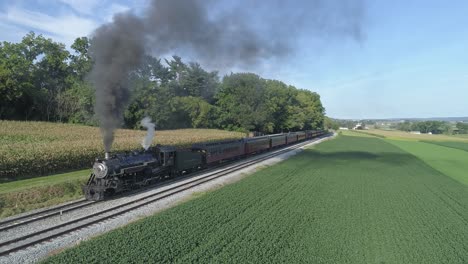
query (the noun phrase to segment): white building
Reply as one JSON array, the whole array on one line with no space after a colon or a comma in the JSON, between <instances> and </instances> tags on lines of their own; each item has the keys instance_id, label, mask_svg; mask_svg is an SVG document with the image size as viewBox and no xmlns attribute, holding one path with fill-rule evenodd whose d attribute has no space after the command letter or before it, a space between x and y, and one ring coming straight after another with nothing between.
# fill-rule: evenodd
<instances>
[{"instance_id":1,"label":"white building","mask_svg":"<svg viewBox=\"0 0 468 264\"><path fill-rule=\"evenodd\" d=\"M358 123L358 125L357 123L353 129L354 130L360 130L364 129L364 127L366 126L362 125L362 123Z\"/></svg>"}]
</instances>

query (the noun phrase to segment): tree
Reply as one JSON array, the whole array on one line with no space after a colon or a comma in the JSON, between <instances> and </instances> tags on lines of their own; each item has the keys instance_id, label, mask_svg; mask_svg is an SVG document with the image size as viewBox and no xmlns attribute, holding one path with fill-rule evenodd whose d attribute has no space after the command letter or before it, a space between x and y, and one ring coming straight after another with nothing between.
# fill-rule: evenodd
<instances>
[{"instance_id":1,"label":"tree","mask_svg":"<svg viewBox=\"0 0 468 264\"><path fill-rule=\"evenodd\" d=\"M86 76L88 75L91 70L93 63L91 57L88 52L90 45L89 39L86 37L80 37L75 40L71 47L76 53L70 55L70 67L74 77L78 80L85 81Z\"/></svg>"},{"instance_id":2,"label":"tree","mask_svg":"<svg viewBox=\"0 0 468 264\"><path fill-rule=\"evenodd\" d=\"M141 119L149 115L154 121L158 129L167 129L189 127L212 127L243 131L257 131L268 133L321 128L324 122L324 110L318 94L307 90L299 90L295 87L276 80L266 80L253 73L240 73L224 76L221 82L216 71L207 71L195 62L185 63L178 55L164 61L150 56L145 56L141 65L129 75L129 84L131 91L130 102L125 110L124 121L126 127L137 128ZM88 75L94 65L89 53L91 43L87 37L77 38L71 46L71 53L62 44L31 32L18 43L0 42L0 119L40 120L79 123L97 125L94 115L94 88Z\"/></svg>"},{"instance_id":3,"label":"tree","mask_svg":"<svg viewBox=\"0 0 468 264\"><path fill-rule=\"evenodd\" d=\"M402 122L404 123L398 123L396 129L403 131L404 131L408 132L413 130L414 127L413 127L411 122L407 121Z\"/></svg>"},{"instance_id":4,"label":"tree","mask_svg":"<svg viewBox=\"0 0 468 264\"><path fill-rule=\"evenodd\" d=\"M326 116L324 118L324 127L325 129L329 129L338 130L339 128L339 123L334 120Z\"/></svg>"},{"instance_id":5,"label":"tree","mask_svg":"<svg viewBox=\"0 0 468 264\"><path fill-rule=\"evenodd\" d=\"M209 128L213 127L214 111L215 111L212 105L211 105L202 98L200 97L195 97L189 96L187 97L176 97L171 100L172 111L177 115L176 119L180 125L177 127Z\"/></svg>"},{"instance_id":6,"label":"tree","mask_svg":"<svg viewBox=\"0 0 468 264\"><path fill-rule=\"evenodd\" d=\"M33 78L33 60L36 58L31 55L33 48L29 49L26 46L23 42L15 44L4 42L0 46L0 92L2 96L0 98L0 119L28 119L29 115L32 113L30 105L32 105L36 97L34 89Z\"/></svg>"},{"instance_id":7,"label":"tree","mask_svg":"<svg viewBox=\"0 0 468 264\"><path fill-rule=\"evenodd\" d=\"M305 130L322 128L324 119L324 109L321 103L320 98L318 94L307 90L297 90L291 104L290 103L289 110L290 116L289 121L287 124L287 128L293 130Z\"/></svg>"},{"instance_id":8,"label":"tree","mask_svg":"<svg viewBox=\"0 0 468 264\"><path fill-rule=\"evenodd\" d=\"M221 126L226 129L245 131L263 131L265 122L267 119L267 108L265 102L266 90L265 85L265 81L255 74L249 73L236 73L224 77L222 83L221 88L216 97L220 115L219 118Z\"/></svg>"},{"instance_id":9,"label":"tree","mask_svg":"<svg viewBox=\"0 0 468 264\"><path fill-rule=\"evenodd\" d=\"M468 123L458 122L456 124L456 128L458 129L458 133L463 134L468 134Z\"/></svg>"},{"instance_id":10,"label":"tree","mask_svg":"<svg viewBox=\"0 0 468 264\"><path fill-rule=\"evenodd\" d=\"M70 86L70 82L67 78L70 70L67 61L70 55L63 44L54 42L50 39L46 39L40 35L30 41L35 42L39 45L41 53L34 59L38 61L35 63L34 80L35 89L41 90L41 95L40 99L36 105L37 109L41 112L41 116L48 121L57 121L56 109L57 103L56 98L58 94L62 92Z\"/></svg>"},{"instance_id":11,"label":"tree","mask_svg":"<svg viewBox=\"0 0 468 264\"><path fill-rule=\"evenodd\" d=\"M273 80L266 80L266 106L270 114L267 117L267 122L265 126L266 132L274 132L276 133L283 132L287 127L289 117L288 106L292 103L292 99L295 93L294 88L288 86L281 81Z\"/></svg>"},{"instance_id":12,"label":"tree","mask_svg":"<svg viewBox=\"0 0 468 264\"><path fill-rule=\"evenodd\" d=\"M20 43L12 43L4 42L0 47L0 92L5 95L2 99L2 106L0 112L0 118L25 119L33 119L53 121L57 120L56 110L57 106L56 98L59 93L64 91L70 84L68 77L70 70L67 62L70 55L63 44L55 42L50 39L45 39L42 35L36 36L32 31L24 37Z\"/></svg>"},{"instance_id":13,"label":"tree","mask_svg":"<svg viewBox=\"0 0 468 264\"><path fill-rule=\"evenodd\" d=\"M304 123L304 129L318 129L323 127L324 115L325 110L321 103L320 97L317 93L306 90L299 90L298 97L306 117Z\"/></svg>"}]
</instances>

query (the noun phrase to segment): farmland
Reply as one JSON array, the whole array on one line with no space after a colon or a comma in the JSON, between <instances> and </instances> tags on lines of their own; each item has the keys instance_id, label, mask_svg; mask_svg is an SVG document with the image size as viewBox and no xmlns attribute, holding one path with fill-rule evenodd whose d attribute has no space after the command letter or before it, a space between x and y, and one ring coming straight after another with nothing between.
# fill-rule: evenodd
<instances>
[{"instance_id":1,"label":"farmland","mask_svg":"<svg viewBox=\"0 0 468 264\"><path fill-rule=\"evenodd\" d=\"M54 123L34 122L0 121L0 219L9 216L29 210L57 204L75 199L82 198L81 186L88 178L92 163L96 157L103 156L103 149L101 136L99 128L86 126ZM244 135L240 133L207 129L184 129L168 131L157 131L153 144L186 145L195 142L231 138L238 138ZM114 151L121 151L141 148L140 143L146 132L137 130L122 130L117 130ZM63 171L67 173L52 174ZM84 169L70 172L65 171Z\"/></svg>"},{"instance_id":2,"label":"farmland","mask_svg":"<svg viewBox=\"0 0 468 264\"><path fill-rule=\"evenodd\" d=\"M450 142L452 141L444 142L430 141L426 141L424 142L438 145L453 148L462 150L467 151L468 151L468 142Z\"/></svg>"},{"instance_id":3,"label":"farmland","mask_svg":"<svg viewBox=\"0 0 468 264\"><path fill-rule=\"evenodd\" d=\"M468 143L468 137L465 135L456 135L430 134L412 134L408 132L393 130L387 130L372 129L368 130L350 131L348 133L356 134L356 132L369 134L374 136L392 139L416 140L421 141L455 141Z\"/></svg>"},{"instance_id":4,"label":"farmland","mask_svg":"<svg viewBox=\"0 0 468 264\"><path fill-rule=\"evenodd\" d=\"M433 144L425 142L394 140L387 140L387 142L391 143L408 152L409 153L418 157L428 165L448 176L468 186L468 152L460 149L437 144ZM458 146L462 143L456 142Z\"/></svg>"},{"instance_id":5,"label":"farmland","mask_svg":"<svg viewBox=\"0 0 468 264\"><path fill-rule=\"evenodd\" d=\"M0 182L15 180L28 177L46 175L80 169L89 168L95 158L103 155L103 145L99 128L79 125L38 122L0 121ZM230 138L238 138L244 136L241 133L207 129L183 129L177 130L157 131L153 144L184 145L196 142ZM121 151L141 148L140 143L146 132L144 131L119 129L116 133L113 151Z\"/></svg>"},{"instance_id":6,"label":"farmland","mask_svg":"<svg viewBox=\"0 0 468 264\"><path fill-rule=\"evenodd\" d=\"M291 263L295 262L318 263L468 263L468 186L430 166L418 157L383 139L370 137L341 136L334 140L323 143L273 167L266 168L236 183L195 198L178 206L86 242L47 259L46 263L79 262L84 263L147 262L200 262L265 263L276 262Z\"/></svg>"}]
</instances>

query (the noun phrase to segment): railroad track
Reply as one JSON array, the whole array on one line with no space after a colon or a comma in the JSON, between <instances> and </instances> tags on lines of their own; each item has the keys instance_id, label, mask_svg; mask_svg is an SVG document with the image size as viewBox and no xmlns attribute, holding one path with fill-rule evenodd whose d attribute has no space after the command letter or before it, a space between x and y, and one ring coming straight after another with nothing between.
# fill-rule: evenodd
<instances>
[{"instance_id":1,"label":"railroad track","mask_svg":"<svg viewBox=\"0 0 468 264\"><path fill-rule=\"evenodd\" d=\"M216 171L208 172L202 172L204 175L195 179L192 179L182 183L177 184L177 182L169 188L139 198L131 201L127 202L81 217L50 227L40 230L12 239L6 241L0 242L0 256L4 256L9 254L52 239L95 224L124 214L176 194L221 177L236 171L250 166L254 164L271 158L279 155L299 148L312 142L310 141L304 141L291 146L268 153L260 157L253 157L246 161L220 169ZM57 215L60 211L53 207L51 214ZM45 213L39 217L45 216L42 219L46 218Z\"/></svg>"},{"instance_id":2,"label":"railroad track","mask_svg":"<svg viewBox=\"0 0 468 264\"><path fill-rule=\"evenodd\" d=\"M12 218L6 220L0 221L0 232L4 231L34 222L62 214L68 212L82 208L95 203L94 201L88 201L84 199L79 200L75 201L69 203L54 207L32 213Z\"/></svg>"},{"instance_id":3,"label":"railroad track","mask_svg":"<svg viewBox=\"0 0 468 264\"><path fill-rule=\"evenodd\" d=\"M6 231L21 226L29 224L66 213L92 205L94 205L98 202L92 201L88 201L84 199L80 199L75 201L45 209L22 215L15 217L9 218L5 220L0 220L0 232ZM201 173L207 173L213 171L231 164L236 161L228 162L212 167L208 170L206 170L173 179L166 180L163 182L149 186L138 189L133 191L127 192L121 195L116 195L113 199L134 194L142 193L151 189L159 188L191 178L195 177Z\"/></svg>"}]
</instances>

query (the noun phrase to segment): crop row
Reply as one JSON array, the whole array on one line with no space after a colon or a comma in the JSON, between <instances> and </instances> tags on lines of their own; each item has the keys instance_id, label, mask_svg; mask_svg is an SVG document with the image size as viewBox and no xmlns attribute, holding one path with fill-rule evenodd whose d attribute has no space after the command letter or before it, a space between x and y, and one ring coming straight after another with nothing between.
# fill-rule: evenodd
<instances>
[{"instance_id":1,"label":"crop row","mask_svg":"<svg viewBox=\"0 0 468 264\"><path fill-rule=\"evenodd\" d=\"M142 262L185 263L190 262L213 263L227 262L234 263L458 263L468 263L468 231L465 226L468 215L468 201L466 197L466 187L441 174L400 149L376 138L352 137L343 136L338 139L320 144L316 150L308 150L289 160L278 165L264 169L255 174L240 181L123 228L82 243L78 247L67 250L47 260L46 263L91 263Z\"/></svg>"},{"instance_id":2,"label":"crop row","mask_svg":"<svg viewBox=\"0 0 468 264\"><path fill-rule=\"evenodd\" d=\"M448 147L461 150L468 151L468 142L462 142L446 141L440 142L442 141L424 141L422 142L438 145Z\"/></svg>"},{"instance_id":3,"label":"crop row","mask_svg":"<svg viewBox=\"0 0 468 264\"><path fill-rule=\"evenodd\" d=\"M103 156L103 146L99 128L77 125L35 122L0 121L0 182L25 177L50 174L75 169L89 168L95 158ZM243 137L240 133L206 129L184 129L171 131L157 131L153 144L174 145L182 146L197 142L221 139ZM113 151L123 151L141 148L140 143L146 132L145 131L120 129L116 131Z\"/></svg>"}]
</instances>

